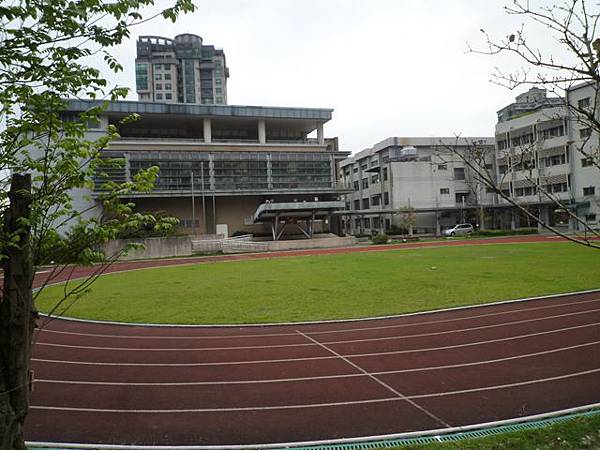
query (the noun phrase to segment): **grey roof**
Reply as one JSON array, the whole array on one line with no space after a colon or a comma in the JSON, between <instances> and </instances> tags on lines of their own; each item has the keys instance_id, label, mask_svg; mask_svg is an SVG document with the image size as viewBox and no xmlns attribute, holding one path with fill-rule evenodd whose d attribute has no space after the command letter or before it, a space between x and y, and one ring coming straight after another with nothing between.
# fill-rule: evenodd
<instances>
[{"instance_id":1,"label":"grey roof","mask_svg":"<svg viewBox=\"0 0 600 450\"><path fill-rule=\"evenodd\" d=\"M326 122L332 118L333 109L258 106L220 105L174 104L131 101L109 102L106 111L110 113L129 114L133 113L144 114L193 115L208 117L270 118L281 119L312 119ZM67 111L84 111L92 107L102 106L103 101L89 100L67 99Z\"/></svg>"}]
</instances>

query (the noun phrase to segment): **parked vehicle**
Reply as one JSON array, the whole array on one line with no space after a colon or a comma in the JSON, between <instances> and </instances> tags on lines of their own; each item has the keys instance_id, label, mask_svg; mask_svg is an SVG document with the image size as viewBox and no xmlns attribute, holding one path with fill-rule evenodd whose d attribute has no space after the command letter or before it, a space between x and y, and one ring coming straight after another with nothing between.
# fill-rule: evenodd
<instances>
[{"instance_id":1,"label":"parked vehicle","mask_svg":"<svg viewBox=\"0 0 600 450\"><path fill-rule=\"evenodd\" d=\"M445 230L443 232L444 237L445 236L452 236L469 235L473 233L474 231L474 227L470 224L458 224L453 227Z\"/></svg>"}]
</instances>

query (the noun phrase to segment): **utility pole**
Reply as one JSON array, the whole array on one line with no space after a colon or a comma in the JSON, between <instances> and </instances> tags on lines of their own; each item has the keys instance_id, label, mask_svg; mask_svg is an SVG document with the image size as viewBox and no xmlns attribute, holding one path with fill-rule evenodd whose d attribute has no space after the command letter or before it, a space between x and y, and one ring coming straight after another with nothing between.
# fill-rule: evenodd
<instances>
[{"instance_id":1,"label":"utility pole","mask_svg":"<svg viewBox=\"0 0 600 450\"><path fill-rule=\"evenodd\" d=\"M192 170L190 175L191 179L191 192L192 212L192 230L195 230L196 225L195 224L195 207L194 186L194 173Z\"/></svg>"},{"instance_id":2,"label":"utility pole","mask_svg":"<svg viewBox=\"0 0 600 450\"><path fill-rule=\"evenodd\" d=\"M204 233L206 234L208 233L207 229L206 214L206 208L204 190L204 164L205 163L201 162L201 193L202 199L203 217Z\"/></svg>"}]
</instances>

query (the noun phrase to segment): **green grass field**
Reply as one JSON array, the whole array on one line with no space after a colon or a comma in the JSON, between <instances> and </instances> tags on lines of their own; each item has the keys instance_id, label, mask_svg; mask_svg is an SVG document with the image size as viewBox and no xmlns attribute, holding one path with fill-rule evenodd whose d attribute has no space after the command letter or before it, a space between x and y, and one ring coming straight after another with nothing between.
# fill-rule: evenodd
<instances>
[{"instance_id":1,"label":"green grass field","mask_svg":"<svg viewBox=\"0 0 600 450\"><path fill-rule=\"evenodd\" d=\"M573 450L600 450L600 415L588 417L580 417L561 423L539 429L508 433L489 437L456 442L402 447L396 448L406 450L510 450L552 450L556 449Z\"/></svg>"},{"instance_id":2,"label":"green grass field","mask_svg":"<svg viewBox=\"0 0 600 450\"><path fill-rule=\"evenodd\" d=\"M567 243L532 243L411 249L380 252L295 257L192 265L135 271L104 276L93 285L91 291L78 299L65 315L73 317L116 321L191 324L255 323L353 318L403 313L594 288L600 288L600 252ZM40 311L47 311L62 294L62 287L54 286L44 290L37 301Z\"/></svg>"}]
</instances>

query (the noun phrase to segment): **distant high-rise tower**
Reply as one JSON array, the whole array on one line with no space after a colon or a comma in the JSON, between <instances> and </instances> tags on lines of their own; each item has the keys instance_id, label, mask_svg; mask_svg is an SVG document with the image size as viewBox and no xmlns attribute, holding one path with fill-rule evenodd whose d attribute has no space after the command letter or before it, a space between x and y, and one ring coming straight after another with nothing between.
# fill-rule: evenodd
<instances>
[{"instance_id":1,"label":"distant high-rise tower","mask_svg":"<svg viewBox=\"0 0 600 450\"><path fill-rule=\"evenodd\" d=\"M156 36L140 36L137 42L136 73L136 88L140 101L168 103L211 104L227 104L227 79L229 75L224 52L211 45L203 45L202 37L192 34L181 34L172 39Z\"/></svg>"}]
</instances>

